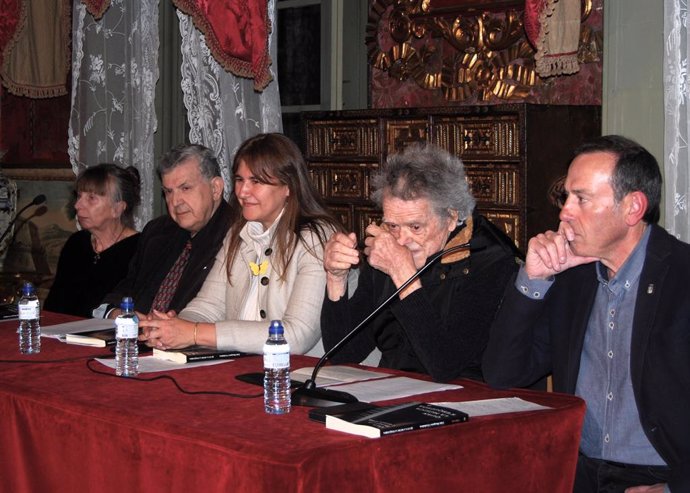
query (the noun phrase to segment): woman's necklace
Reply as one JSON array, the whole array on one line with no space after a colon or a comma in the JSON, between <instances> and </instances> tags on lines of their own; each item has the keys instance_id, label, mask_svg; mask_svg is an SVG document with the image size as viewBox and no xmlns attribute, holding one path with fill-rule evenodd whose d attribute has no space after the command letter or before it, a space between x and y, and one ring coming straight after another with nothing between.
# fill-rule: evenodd
<instances>
[{"instance_id":1,"label":"woman's necklace","mask_svg":"<svg viewBox=\"0 0 690 493\"><path fill-rule=\"evenodd\" d=\"M106 249L98 250L97 245L97 239L92 233L91 238L92 244L92 248L94 252L93 265L97 264L100 259L100 253ZM110 246L115 245L120 239L124 232L127 227L123 226L120 232L114 241Z\"/></svg>"}]
</instances>

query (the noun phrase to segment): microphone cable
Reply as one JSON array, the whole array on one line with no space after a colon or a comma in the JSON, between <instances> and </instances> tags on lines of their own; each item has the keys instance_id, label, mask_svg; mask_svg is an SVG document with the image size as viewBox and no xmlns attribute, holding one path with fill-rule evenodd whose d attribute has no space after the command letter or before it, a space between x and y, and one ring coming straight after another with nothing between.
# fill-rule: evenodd
<instances>
[{"instance_id":1,"label":"microphone cable","mask_svg":"<svg viewBox=\"0 0 690 493\"><path fill-rule=\"evenodd\" d=\"M194 391L183 388L175 378L168 375L160 375L152 377L144 377L138 376L133 378L129 377L122 377L110 372L97 369L92 366L92 363L97 361L103 355L91 355L87 356L83 356L66 358L49 360L36 360L36 361L17 359L0 359L0 364L54 364L80 362L86 359L86 368L93 373L106 376L118 378L127 378L128 381L151 382L161 380L170 380L181 393L189 395L218 395L239 398L258 398L263 396L263 393L257 394L241 394L229 392L208 390Z\"/></svg>"},{"instance_id":2,"label":"microphone cable","mask_svg":"<svg viewBox=\"0 0 690 493\"><path fill-rule=\"evenodd\" d=\"M6 363L9 364L51 364L68 363L81 361L85 358L94 359L102 356L99 355L90 355L88 356L82 356L65 358L49 360L38 360L16 359L0 359L0 364Z\"/></svg>"},{"instance_id":3,"label":"microphone cable","mask_svg":"<svg viewBox=\"0 0 690 493\"><path fill-rule=\"evenodd\" d=\"M105 376L121 379L125 379L129 381L146 382L152 382L162 380L166 380L172 382L175 387L182 393L188 395L214 395L231 397L236 398L242 398L251 399L263 397L263 392L259 394L241 394L223 391L205 390L194 391L185 389L174 377L167 375L159 375L152 377L143 377L139 376L135 377L122 377L110 372L104 371L93 367L92 364L97 359L93 358L89 358L86 362L86 367L93 373Z\"/></svg>"}]
</instances>

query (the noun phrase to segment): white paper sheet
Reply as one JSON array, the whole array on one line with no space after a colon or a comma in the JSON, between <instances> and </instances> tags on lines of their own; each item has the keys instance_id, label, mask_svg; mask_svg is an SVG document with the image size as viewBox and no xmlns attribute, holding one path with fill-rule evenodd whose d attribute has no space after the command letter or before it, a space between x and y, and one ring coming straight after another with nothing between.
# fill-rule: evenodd
<instances>
[{"instance_id":1,"label":"white paper sheet","mask_svg":"<svg viewBox=\"0 0 690 493\"><path fill-rule=\"evenodd\" d=\"M392 374L346 366L336 365L331 366L325 366L320 369L316 381L317 388L346 383L350 383L388 377ZM304 381L310 378L313 371L313 367L305 367L291 371L291 379Z\"/></svg>"},{"instance_id":2,"label":"white paper sheet","mask_svg":"<svg viewBox=\"0 0 690 493\"><path fill-rule=\"evenodd\" d=\"M235 361L231 359L226 359L194 362L181 364L151 356L139 356L139 373L157 372L164 371L168 371L215 365ZM96 361L111 369L115 369L115 358L96 358Z\"/></svg>"},{"instance_id":3,"label":"white paper sheet","mask_svg":"<svg viewBox=\"0 0 690 493\"><path fill-rule=\"evenodd\" d=\"M46 337L55 338L63 340L65 334L72 334L86 332L94 330L101 330L115 327L114 320L110 319L100 319L92 318L59 324L46 326L41 326L41 336Z\"/></svg>"},{"instance_id":4,"label":"white paper sheet","mask_svg":"<svg viewBox=\"0 0 690 493\"><path fill-rule=\"evenodd\" d=\"M509 398L502 398L481 400L460 402L434 402L433 404L458 410L465 412L470 416L480 416L516 412L551 409L547 406L540 405L514 396Z\"/></svg>"},{"instance_id":5,"label":"white paper sheet","mask_svg":"<svg viewBox=\"0 0 690 493\"><path fill-rule=\"evenodd\" d=\"M414 379L407 377L393 377L389 378L353 383L335 386L334 389L352 394L363 402L374 402L439 391L458 389L462 389L462 386L453 384L444 384Z\"/></svg>"}]
</instances>

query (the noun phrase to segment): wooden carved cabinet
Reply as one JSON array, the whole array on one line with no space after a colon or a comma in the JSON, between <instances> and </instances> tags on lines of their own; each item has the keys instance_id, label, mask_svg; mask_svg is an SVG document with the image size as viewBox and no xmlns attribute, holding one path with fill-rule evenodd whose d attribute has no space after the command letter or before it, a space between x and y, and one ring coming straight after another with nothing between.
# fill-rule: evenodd
<instances>
[{"instance_id":1,"label":"wooden carved cabinet","mask_svg":"<svg viewBox=\"0 0 690 493\"><path fill-rule=\"evenodd\" d=\"M556 106L521 104L511 105L324 112L303 112L304 151L312 179L332 210L350 230L355 231L360 239L370 221L380 221L381 213L369 199L371 174L384 164L387 155L403 149L412 142L425 141L437 144L463 160L470 187L477 201L477 209L494 222L524 250L530 237L544 230L557 227L558 209L549 198L549 190L557 180L565 174L574 149L579 144L601 133L600 106Z\"/></svg>"}]
</instances>

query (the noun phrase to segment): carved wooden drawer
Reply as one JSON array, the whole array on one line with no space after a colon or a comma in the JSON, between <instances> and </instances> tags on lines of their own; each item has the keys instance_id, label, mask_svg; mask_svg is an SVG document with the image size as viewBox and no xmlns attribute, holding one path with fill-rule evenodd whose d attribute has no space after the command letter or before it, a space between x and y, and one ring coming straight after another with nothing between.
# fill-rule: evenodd
<instances>
[{"instance_id":1,"label":"carved wooden drawer","mask_svg":"<svg viewBox=\"0 0 690 493\"><path fill-rule=\"evenodd\" d=\"M463 158L476 160L487 159L495 160L506 159L518 160L520 156L519 121L516 116L485 118L474 117L454 118L435 118L432 127L433 137L432 142L454 154Z\"/></svg>"},{"instance_id":2,"label":"carved wooden drawer","mask_svg":"<svg viewBox=\"0 0 690 493\"><path fill-rule=\"evenodd\" d=\"M333 203L329 203L329 209L334 215L345 227L349 231L356 231L358 235L358 238L361 238L360 233L354 229L355 221L354 217L355 215L355 208L351 205L341 205Z\"/></svg>"},{"instance_id":3,"label":"carved wooden drawer","mask_svg":"<svg viewBox=\"0 0 690 493\"><path fill-rule=\"evenodd\" d=\"M348 231L352 231L356 233L359 242L363 242L365 235L365 230L369 224L374 223L379 224L382 219L382 214L380 210L372 206L356 206L352 204L339 204L333 202L329 204L329 209L341 223L345 226Z\"/></svg>"},{"instance_id":4,"label":"carved wooden drawer","mask_svg":"<svg viewBox=\"0 0 690 493\"><path fill-rule=\"evenodd\" d=\"M356 232L360 241L365 237L365 231L368 225L372 223L380 224L382 218L382 214L380 210L374 207L359 207L355 219L355 223L352 230Z\"/></svg>"},{"instance_id":5,"label":"carved wooden drawer","mask_svg":"<svg viewBox=\"0 0 690 493\"><path fill-rule=\"evenodd\" d=\"M386 136L386 154L390 154L404 150L408 145L418 142L424 142L428 141L428 118L416 119L409 118L404 120L385 120Z\"/></svg>"},{"instance_id":6,"label":"carved wooden drawer","mask_svg":"<svg viewBox=\"0 0 690 493\"><path fill-rule=\"evenodd\" d=\"M327 158L335 160L340 160L348 158L369 159L377 161L380 156L381 142L378 123L377 119L360 119L344 121L324 121L314 122L309 127L307 135L307 158L314 159L320 159Z\"/></svg>"},{"instance_id":7,"label":"carved wooden drawer","mask_svg":"<svg viewBox=\"0 0 690 493\"><path fill-rule=\"evenodd\" d=\"M521 249L526 248L527 245L523 243L524 232L522 222L520 217L521 215L519 211L511 212L481 209L480 207L480 212L491 221L509 237L515 241L517 247Z\"/></svg>"},{"instance_id":8,"label":"carved wooden drawer","mask_svg":"<svg viewBox=\"0 0 690 493\"><path fill-rule=\"evenodd\" d=\"M355 164L342 164L310 163L310 174L315 185L319 191L326 200L333 199L355 199L368 200L370 193L370 175L378 169L378 163L369 164L365 163Z\"/></svg>"},{"instance_id":9,"label":"carved wooden drawer","mask_svg":"<svg viewBox=\"0 0 690 493\"><path fill-rule=\"evenodd\" d=\"M520 206L520 170L517 164L494 164L480 165L476 163L466 163L465 168L468 182L471 190L479 206L485 205L490 206L507 206L516 208Z\"/></svg>"}]
</instances>

